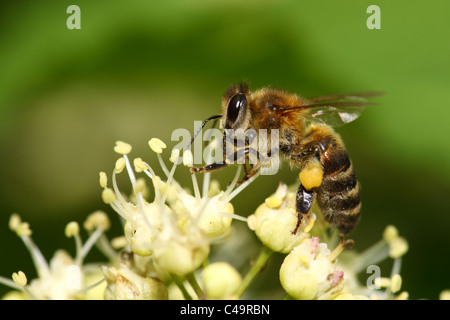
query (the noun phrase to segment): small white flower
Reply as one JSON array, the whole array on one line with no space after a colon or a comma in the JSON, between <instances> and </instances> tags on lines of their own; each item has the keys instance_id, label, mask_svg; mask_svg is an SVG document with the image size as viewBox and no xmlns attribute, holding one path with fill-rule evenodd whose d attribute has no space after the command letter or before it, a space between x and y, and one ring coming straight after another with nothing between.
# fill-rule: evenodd
<instances>
[{"instance_id":1,"label":"small white flower","mask_svg":"<svg viewBox=\"0 0 450 320\"><path fill-rule=\"evenodd\" d=\"M106 280L107 284L106 290L104 292L104 296L105 300L162 300L167 299L168 295L166 285L160 280L153 277L144 277L136 273L123 264L121 264L119 268L103 266L102 270Z\"/></svg>"},{"instance_id":2,"label":"small white flower","mask_svg":"<svg viewBox=\"0 0 450 320\"><path fill-rule=\"evenodd\" d=\"M261 204L256 210L254 214L248 217L248 225L250 229L254 230L259 239L268 247L274 251L284 253L288 253L297 245L310 236L308 233L314 224L315 217L313 213L305 217L296 234L292 233L297 223L297 214L295 210L295 193L289 192L288 187L284 184L280 184L274 195L266 199L265 203Z\"/></svg>"},{"instance_id":3,"label":"small white flower","mask_svg":"<svg viewBox=\"0 0 450 320\"><path fill-rule=\"evenodd\" d=\"M315 237L309 239L305 239L286 256L280 268L280 281L283 287L290 296L296 299L304 300L319 299L331 299L341 292L343 287L343 272L336 269L335 262L333 256L325 243L319 243L319 239Z\"/></svg>"}]
</instances>

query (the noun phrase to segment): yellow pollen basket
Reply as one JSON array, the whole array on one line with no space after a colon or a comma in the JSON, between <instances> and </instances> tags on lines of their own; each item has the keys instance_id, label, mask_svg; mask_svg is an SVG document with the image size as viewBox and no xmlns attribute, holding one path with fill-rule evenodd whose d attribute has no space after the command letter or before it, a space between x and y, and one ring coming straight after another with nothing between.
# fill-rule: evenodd
<instances>
[{"instance_id":1,"label":"yellow pollen basket","mask_svg":"<svg viewBox=\"0 0 450 320\"><path fill-rule=\"evenodd\" d=\"M309 190L313 188L319 187L322 183L323 177L323 170L321 165L319 161L315 160L311 162L304 168L302 170L299 174L299 178L301 183L304 187L305 189Z\"/></svg>"}]
</instances>

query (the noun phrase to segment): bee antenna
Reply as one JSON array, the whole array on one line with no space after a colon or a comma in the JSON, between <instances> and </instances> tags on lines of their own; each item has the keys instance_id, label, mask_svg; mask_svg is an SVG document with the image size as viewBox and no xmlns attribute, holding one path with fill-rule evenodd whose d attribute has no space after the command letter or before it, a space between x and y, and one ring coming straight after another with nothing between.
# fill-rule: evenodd
<instances>
[{"instance_id":1,"label":"bee antenna","mask_svg":"<svg viewBox=\"0 0 450 320\"><path fill-rule=\"evenodd\" d=\"M200 128L195 132L193 137L190 142L185 148L184 151L186 151L191 146L195 139L199 134L208 121L220 118L223 116L221 115L216 115L212 116L203 121L203 122Z\"/></svg>"}]
</instances>

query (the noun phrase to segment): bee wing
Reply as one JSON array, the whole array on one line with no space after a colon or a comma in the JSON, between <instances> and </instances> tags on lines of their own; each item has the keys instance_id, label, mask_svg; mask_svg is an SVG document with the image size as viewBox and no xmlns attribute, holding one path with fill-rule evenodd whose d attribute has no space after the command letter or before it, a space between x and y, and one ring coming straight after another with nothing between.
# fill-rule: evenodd
<instances>
[{"instance_id":1,"label":"bee wing","mask_svg":"<svg viewBox=\"0 0 450 320\"><path fill-rule=\"evenodd\" d=\"M308 98L309 101L314 103L321 102L336 102L341 101L339 102L348 101L354 101L367 102L367 99L373 97L378 96L383 94L382 92L376 91L368 91L364 92L358 92L341 94L329 95L320 96L309 99Z\"/></svg>"},{"instance_id":2,"label":"bee wing","mask_svg":"<svg viewBox=\"0 0 450 320\"><path fill-rule=\"evenodd\" d=\"M328 104L317 106L312 106L308 107L308 113L303 116L308 121L317 123L317 122L335 127L338 127L344 125L353 121L359 117L368 103L354 103L350 104L346 103L341 103L339 104L336 103L332 104Z\"/></svg>"},{"instance_id":3,"label":"bee wing","mask_svg":"<svg viewBox=\"0 0 450 320\"><path fill-rule=\"evenodd\" d=\"M350 93L346 94L322 96L310 99L308 105L293 107L289 107L283 108L282 113L284 114L302 110L303 116L309 122L326 124L334 127L338 127L351 122L360 116L366 106L376 105L367 101L367 98L380 95L380 92L362 92L360 93ZM307 114L303 112L307 110Z\"/></svg>"}]
</instances>

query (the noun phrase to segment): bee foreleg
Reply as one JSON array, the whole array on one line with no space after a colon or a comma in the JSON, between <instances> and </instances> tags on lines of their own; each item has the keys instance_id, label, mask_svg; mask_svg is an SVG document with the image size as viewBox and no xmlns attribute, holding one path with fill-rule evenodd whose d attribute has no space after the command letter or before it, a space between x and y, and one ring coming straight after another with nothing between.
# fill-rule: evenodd
<instances>
[{"instance_id":1,"label":"bee foreleg","mask_svg":"<svg viewBox=\"0 0 450 320\"><path fill-rule=\"evenodd\" d=\"M199 167L192 167L191 170L192 173L205 172L210 172L218 170L223 168L227 166L229 164L225 162L221 162L219 163L213 163L209 165L207 165L203 167L197 168Z\"/></svg>"},{"instance_id":2,"label":"bee foreleg","mask_svg":"<svg viewBox=\"0 0 450 320\"><path fill-rule=\"evenodd\" d=\"M301 183L300 185L296 195L296 209L298 216L297 223L295 228L292 232L292 234L296 234L299 227L302 222L303 216L309 213L313 200L313 191L311 190L306 190L304 186Z\"/></svg>"}]
</instances>

